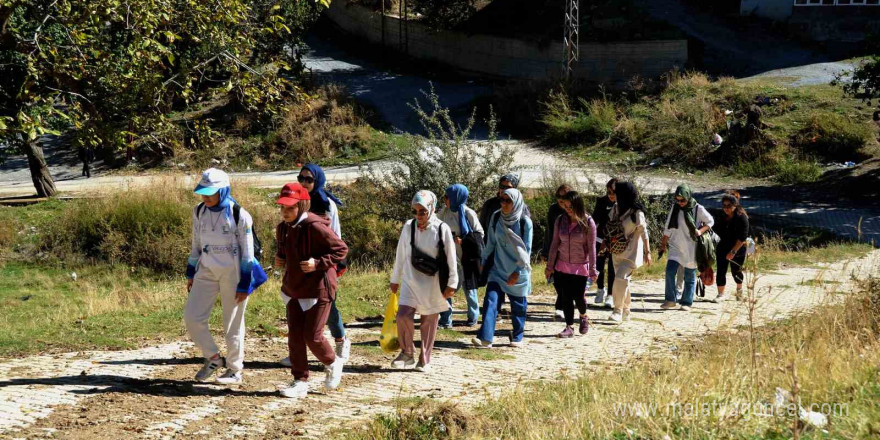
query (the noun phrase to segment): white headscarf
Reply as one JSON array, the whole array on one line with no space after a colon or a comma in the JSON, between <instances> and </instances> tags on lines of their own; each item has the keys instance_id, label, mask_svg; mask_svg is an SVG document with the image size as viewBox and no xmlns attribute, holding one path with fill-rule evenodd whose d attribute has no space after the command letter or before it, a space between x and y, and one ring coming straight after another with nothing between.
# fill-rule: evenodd
<instances>
[{"instance_id":1,"label":"white headscarf","mask_svg":"<svg viewBox=\"0 0 880 440\"><path fill-rule=\"evenodd\" d=\"M430 222L435 218L435 214L437 202L437 196L432 192L428 190L419 190L415 195L411 203L413 205L419 205L425 208L428 212L428 222Z\"/></svg>"}]
</instances>

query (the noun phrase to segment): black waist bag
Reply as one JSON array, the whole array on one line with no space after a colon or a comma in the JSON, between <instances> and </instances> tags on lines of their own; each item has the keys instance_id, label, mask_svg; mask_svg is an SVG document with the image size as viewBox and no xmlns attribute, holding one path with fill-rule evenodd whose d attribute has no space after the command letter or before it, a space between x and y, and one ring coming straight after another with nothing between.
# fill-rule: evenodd
<instances>
[{"instance_id":1,"label":"black waist bag","mask_svg":"<svg viewBox=\"0 0 880 440\"><path fill-rule=\"evenodd\" d=\"M426 275L430 276L439 275L439 279L441 290L446 289L449 276L449 267L446 259L445 248L442 238L442 234L443 224L441 223L439 230L438 238L439 258L432 257L415 246L414 240L416 228L416 219L411 222L411 248L412 252L411 259L411 263L416 270Z\"/></svg>"}]
</instances>

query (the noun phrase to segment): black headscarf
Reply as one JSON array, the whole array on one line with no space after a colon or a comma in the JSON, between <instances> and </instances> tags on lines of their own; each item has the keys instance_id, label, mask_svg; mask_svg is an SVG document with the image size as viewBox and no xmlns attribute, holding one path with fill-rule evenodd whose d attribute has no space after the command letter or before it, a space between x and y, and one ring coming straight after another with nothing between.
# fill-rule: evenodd
<instances>
[{"instance_id":1,"label":"black headscarf","mask_svg":"<svg viewBox=\"0 0 880 440\"><path fill-rule=\"evenodd\" d=\"M618 210L618 215L620 219L632 208L631 218L633 222L637 221L636 213L640 210L644 212L646 211L643 205L639 200L637 191L634 185L629 182L618 182L615 186L615 192L617 200Z\"/></svg>"}]
</instances>

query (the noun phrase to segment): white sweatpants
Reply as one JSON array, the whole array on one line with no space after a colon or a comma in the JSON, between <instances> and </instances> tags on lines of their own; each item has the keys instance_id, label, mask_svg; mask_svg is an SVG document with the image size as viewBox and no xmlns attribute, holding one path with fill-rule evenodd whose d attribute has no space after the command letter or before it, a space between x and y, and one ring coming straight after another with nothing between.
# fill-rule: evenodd
<instances>
[{"instance_id":1,"label":"white sweatpants","mask_svg":"<svg viewBox=\"0 0 880 440\"><path fill-rule=\"evenodd\" d=\"M214 279L214 275L207 271L200 270L195 275L193 285L189 293L184 313L184 319L187 330L193 341L201 350L204 357L208 358L220 352L210 332L209 321L214 304L219 294L223 312L223 326L225 334L227 352L226 361L227 367L236 371L243 370L245 325L244 319L247 299L238 304L235 299L236 289L239 274L234 273Z\"/></svg>"}]
</instances>

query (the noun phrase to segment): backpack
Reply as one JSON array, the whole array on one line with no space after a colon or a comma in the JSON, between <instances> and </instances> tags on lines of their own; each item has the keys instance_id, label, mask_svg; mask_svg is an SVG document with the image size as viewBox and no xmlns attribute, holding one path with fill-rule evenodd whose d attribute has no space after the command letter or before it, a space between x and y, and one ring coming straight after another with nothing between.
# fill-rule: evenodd
<instances>
[{"instance_id":1,"label":"backpack","mask_svg":"<svg viewBox=\"0 0 880 440\"><path fill-rule=\"evenodd\" d=\"M258 261L260 261L263 253L262 245L260 241L256 232L255 225L252 225L253 238L254 254L254 258ZM233 203L232 212L233 210L233 217L237 227L239 222L240 216L241 206L236 203ZM197 219L199 219L205 205L203 202L197 206L196 211L196 215Z\"/></svg>"}]
</instances>

